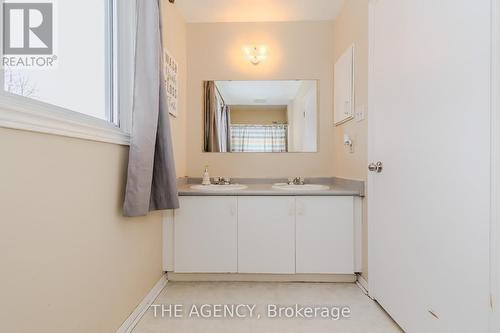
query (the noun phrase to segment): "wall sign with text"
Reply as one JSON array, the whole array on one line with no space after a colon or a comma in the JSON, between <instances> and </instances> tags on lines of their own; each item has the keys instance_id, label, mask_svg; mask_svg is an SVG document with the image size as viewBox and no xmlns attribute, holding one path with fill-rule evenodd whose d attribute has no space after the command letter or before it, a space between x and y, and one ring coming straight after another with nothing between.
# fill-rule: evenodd
<instances>
[{"instance_id":1,"label":"wall sign with text","mask_svg":"<svg viewBox=\"0 0 500 333\"><path fill-rule=\"evenodd\" d=\"M178 64L175 59L171 56L169 52L165 50L164 55L163 64L164 68L163 71L165 83L166 90L167 102L169 113L176 117L178 116L178 71L179 69Z\"/></svg>"}]
</instances>

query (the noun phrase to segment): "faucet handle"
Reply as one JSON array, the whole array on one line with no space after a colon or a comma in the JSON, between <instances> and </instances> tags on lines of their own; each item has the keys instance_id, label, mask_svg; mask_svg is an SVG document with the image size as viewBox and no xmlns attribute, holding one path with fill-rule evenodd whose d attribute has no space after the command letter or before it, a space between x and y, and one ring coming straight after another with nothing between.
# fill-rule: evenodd
<instances>
[{"instance_id":1,"label":"faucet handle","mask_svg":"<svg viewBox=\"0 0 500 333\"><path fill-rule=\"evenodd\" d=\"M288 178L288 184L291 185L304 185L305 181L303 177L295 177L293 178Z\"/></svg>"}]
</instances>

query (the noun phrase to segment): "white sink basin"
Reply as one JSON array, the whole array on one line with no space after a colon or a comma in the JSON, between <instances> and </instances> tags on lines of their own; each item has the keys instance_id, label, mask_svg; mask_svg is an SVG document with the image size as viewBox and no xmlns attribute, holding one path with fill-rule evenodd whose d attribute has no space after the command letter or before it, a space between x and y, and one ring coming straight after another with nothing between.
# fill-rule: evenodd
<instances>
[{"instance_id":1,"label":"white sink basin","mask_svg":"<svg viewBox=\"0 0 500 333\"><path fill-rule=\"evenodd\" d=\"M193 185L192 184L191 189L197 190L208 191L221 191L240 190L247 189L248 187L249 186L239 184L219 185L215 185L211 184L213 185Z\"/></svg>"},{"instance_id":2,"label":"white sink basin","mask_svg":"<svg viewBox=\"0 0 500 333\"><path fill-rule=\"evenodd\" d=\"M283 183L281 184L275 184L271 187L276 190L295 191L321 191L330 189L330 187L325 185L314 184L296 185L292 185Z\"/></svg>"}]
</instances>

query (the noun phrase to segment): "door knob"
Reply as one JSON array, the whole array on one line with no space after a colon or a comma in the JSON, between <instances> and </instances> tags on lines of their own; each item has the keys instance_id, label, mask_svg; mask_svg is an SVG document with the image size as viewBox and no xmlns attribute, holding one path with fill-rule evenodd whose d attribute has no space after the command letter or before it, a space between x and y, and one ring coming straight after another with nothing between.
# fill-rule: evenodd
<instances>
[{"instance_id":1,"label":"door knob","mask_svg":"<svg viewBox=\"0 0 500 333\"><path fill-rule=\"evenodd\" d=\"M379 161L380 162L374 163L370 163L368 167L369 171L379 173L381 173L383 169L383 163Z\"/></svg>"}]
</instances>

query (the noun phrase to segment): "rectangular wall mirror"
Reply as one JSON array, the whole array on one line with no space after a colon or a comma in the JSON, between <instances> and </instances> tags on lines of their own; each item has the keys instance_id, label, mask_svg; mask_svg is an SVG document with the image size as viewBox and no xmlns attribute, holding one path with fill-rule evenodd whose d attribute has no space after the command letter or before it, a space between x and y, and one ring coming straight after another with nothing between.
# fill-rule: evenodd
<instances>
[{"instance_id":1,"label":"rectangular wall mirror","mask_svg":"<svg viewBox=\"0 0 500 333\"><path fill-rule=\"evenodd\" d=\"M276 81L204 81L204 107L203 111L204 127L204 152L258 153L317 152L318 124L318 82L314 80L298 80Z\"/></svg>"}]
</instances>

